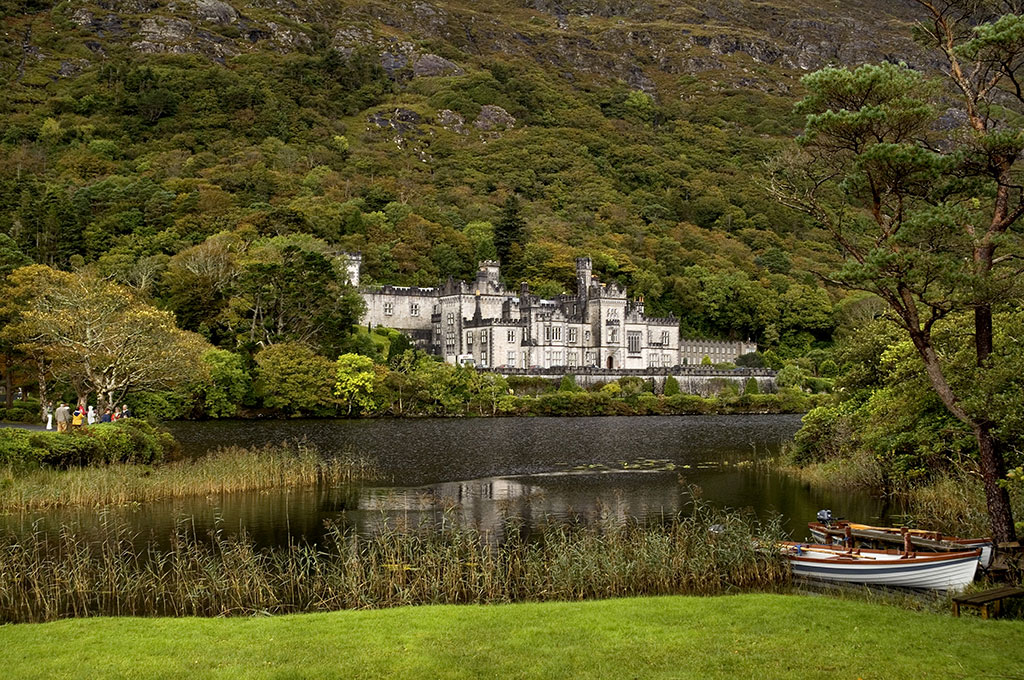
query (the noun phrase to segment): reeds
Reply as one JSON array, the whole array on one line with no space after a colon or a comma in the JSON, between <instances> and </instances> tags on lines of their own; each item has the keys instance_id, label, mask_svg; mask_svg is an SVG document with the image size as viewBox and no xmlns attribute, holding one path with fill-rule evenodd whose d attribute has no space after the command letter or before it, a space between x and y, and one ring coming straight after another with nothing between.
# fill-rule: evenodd
<instances>
[{"instance_id":1,"label":"reeds","mask_svg":"<svg viewBox=\"0 0 1024 680\"><path fill-rule=\"evenodd\" d=\"M76 505L95 506L123 505L179 497L325 484L341 484L380 477L374 465L365 458L349 453L326 457L304 446L270 446L252 449L234 447L222 449L192 461L181 461L160 465L117 464L66 469L39 469L27 471L0 468L0 511L39 509Z\"/></svg>"},{"instance_id":2,"label":"reeds","mask_svg":"<svg viewBox=\"0 0 1024 680\"><path fill-rule=\"evenodd\" d=\"M406 531L387 527L370 537L360 537L333 526L323 546L296 545L258 551L246 537L227 538L217 534L201 539L179 529L168 549L133 550L132 538L122 526L108 525L101 540L90 542L66 529L56 536L34 535L21 540L0 537L0 622L44 621L76 616L124 615L147 616L211 616L323 611L405 605L563 600L669 594L712 594L743 590L778 590L789 583L789 568L774 547L779 527L758 525L749 516L716 512L699 505L691 515L651 525L597 526L550 524L529 540L511 527L502 543L472 528L448 523L441 529Z\"/></svg>"},{"instance_id":3,"label":"reeds","mask_svg":"<svg viewBox=\"0 0 1024 680\"><path fill-rule=\"evenodd\" d=\"M903 493L900 498L905 509L903 518L906 523L964 537L980 537L990 535L991 527L983 484L979 477L963 475L958 477L941 476L924 485L912 488ZM1024 495L1012 489L1010 496L1014 517L1019 518L1024 517Z\"/></svg>"}]
</instances>

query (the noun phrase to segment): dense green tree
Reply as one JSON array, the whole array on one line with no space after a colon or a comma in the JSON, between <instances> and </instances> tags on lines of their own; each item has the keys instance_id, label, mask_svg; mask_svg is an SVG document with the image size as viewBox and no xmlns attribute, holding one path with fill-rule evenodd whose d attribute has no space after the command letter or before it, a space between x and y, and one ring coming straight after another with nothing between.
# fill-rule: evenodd
<instances>
[{"instance_id":1,"label":"dense green tree","mask_svg":"<svg viewBox=\"0 0 1024 680\"><path fill-rule=\"evenodd\" d=\"M343 354L336 360L336 373L335 394L339 397L346 409L346 415L352 415L354 408L356 413L365 413L373 410L378 406L375 397L375 387L378 380L374 362L368 357L356 354Z\"/></svg>"},{"instance_id":2,"label":"dense green tree","mask_svg":"<svg viewBox=\"0 0 1024 680\"><path fill-rule=\"evenodd\" d=\"M252 248L242 262L230 306L239 317L236 323L241 344L251 347L272 345L279 342L298 342L311 344L327 355L337 354L353 326L358 322L363 310L363 300L346 282L342 263L334 262L324 254L304 247L293 239L272 239Z\"/></svg>"},{"instance_id":3,"label":"dense green tree","mask_svg":"<svg viewBox=\"0 0 1024 680\"><path fill-rule=\"evenodd\" d=\"M208 378L200 385L202 404L204 413L212 418L231 417L237 415L239 405L246 401L251 393L252 381L240 355L221 349L206 351L202 358L207 367Z\"/></svg>"},{"instance_id":4,"label":"dense green tree","mask_svg":"<svg viewBox=\"0 0 1024 680\"><path fill-rule=\"evenodd\" d=\"M1003 483L1006 471L1006 444L995 435L999 426L988 411L975 407L992 399L977 393L998 391L999 374L993 363L993 309L1020 300L1014 289L1016 269L1004 265L1021 254L1005 236L1024 213L1019 160L1024 149L1024 97L1016 84L1024 73L1024 15L996 16L977 3L952 1L941 4L921 1L927 18L919 30L923 40L942 54L952 88L944 91L904 65L863 66L855 70L828 68L803 79L809 93L799 107L808 116L801 146L803 155L775 174L775 193L784 203L812 215L847 256L847 266L830 276L838 286L869 291L882 299L921 360L932 389L949 413L974 432L993 535L997 541L1013 541L1015 532L1008 494ZM961 310L974 314L973 365L956 364L940 353L936 325ZM950 101L941 97L956 97L963 124L938 127L934 123Z\"/></svg>"},{"instance_id":5,"label":"dense green tree","mask_svg":"<svg viewBox=\"0 0 1024 680\"><path fill-rule=\"evenodd\" d=\"M288 414L328 415L337 412L338 400L335 395L336 371L335 363L318 354L306 345L292 342L281 342L263 349L255 356L258 388L267 407L280 409Z\"/></svg>"},{"instance_id":6,"label":"dense green tree","mask_svg":"<svg viewBox=\"0 0 1024 680\"><path fill-rule=\"evenodd\" d=\"M514 277L518 272L526 243L526 223L521 214L521 202L516 194L510 194L503 205L500 217L494 227L493 243L498 257L506 271L506 278L514 281Z\"/></svg>"}]
</instances>

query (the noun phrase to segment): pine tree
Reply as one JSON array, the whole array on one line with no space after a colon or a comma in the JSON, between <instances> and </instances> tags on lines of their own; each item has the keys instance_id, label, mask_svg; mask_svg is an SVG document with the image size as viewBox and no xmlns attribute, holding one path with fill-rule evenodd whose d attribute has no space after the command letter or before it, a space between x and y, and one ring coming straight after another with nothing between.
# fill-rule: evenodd
<instances>
[{"instance_id":1,"label":"pine tree","mask_svg":"<svg viewBox=\"0 0 1024 680\"><path fill-rule=\"evenodd\" d=\"M494 243L498 257L502 264L508 278L512 272L518 273L519 266L525 242L525 221L521 214L521 204L516 194L511 194L505 201L501 215L494 229Z\"/></svg>"}]
</instances>

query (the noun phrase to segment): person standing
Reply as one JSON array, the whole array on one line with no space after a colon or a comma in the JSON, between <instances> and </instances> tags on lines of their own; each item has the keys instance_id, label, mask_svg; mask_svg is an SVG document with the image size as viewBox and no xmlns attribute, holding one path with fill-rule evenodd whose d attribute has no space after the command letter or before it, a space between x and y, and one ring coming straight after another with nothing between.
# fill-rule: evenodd
<instances>
[{"instance_id":1,"label":"person standing","mask_svg":"<svg viewBox=\"0 0 1024 680\"><path fill-rule=\"evenodd\" d=\"M45 409L45 416L46 424L45 428L48 432L53 429L53 421L54 415L53 410L51 404L46 404Z\"/></svg>"},{"instance_id":2,"label":"person standing","mask_svg":"<svg viewBox=\"0 0 1024 680\"><path fill-rule=\"evenodd\" d=\"M71 424L72 430L76 430L81 429L86 421L87 417L85 407L81 405L72 413Z\"/></svg>"},{"instance_id":3,"label":"person standing","mask_svg":"<svg viewBox=\"0 0 1024 680\"><path fill-rule=\"evenodd\" d=\"M91 425L95 423L97 419L96 412L93 406L89 405L87 412L87 418L86 420L87 424Z\"/></svg>"},{"instance_id":4,"label":"person standing","mask_svg":"<svg viewBox=\"0 0 1024 680\"><path fill-rule=\"evenodd\" d=\"M71 412L66 403L61 402L55 413L58 432L67 432L69 423L71 419Z\"/></svg>"}]
</instances>

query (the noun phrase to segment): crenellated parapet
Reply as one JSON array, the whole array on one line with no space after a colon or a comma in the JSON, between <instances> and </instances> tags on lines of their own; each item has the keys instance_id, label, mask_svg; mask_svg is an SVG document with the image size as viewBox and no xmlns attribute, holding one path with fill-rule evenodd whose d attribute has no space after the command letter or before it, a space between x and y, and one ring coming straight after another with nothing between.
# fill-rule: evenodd
<instances>
[{"instance_id":1,"label":"crenellated parapet","mask_svg":"<svg viewBox=\"0 0 1024 680\"><path fill-rule=\"evenodd\" d=\"M403 296L435 297L438 289L433 287L380 285L373 287L365 287L360 291L364 295L380 295Z\"/></svg>"}]
</instances>

